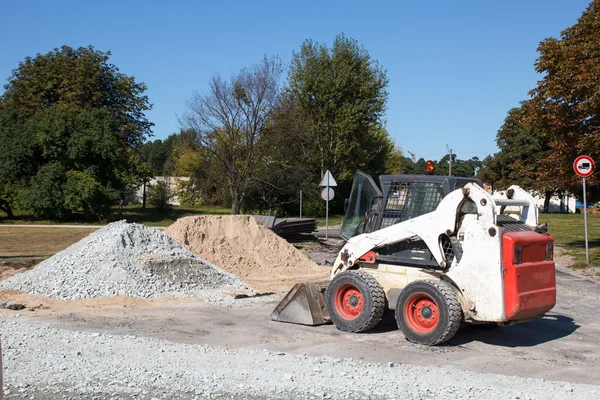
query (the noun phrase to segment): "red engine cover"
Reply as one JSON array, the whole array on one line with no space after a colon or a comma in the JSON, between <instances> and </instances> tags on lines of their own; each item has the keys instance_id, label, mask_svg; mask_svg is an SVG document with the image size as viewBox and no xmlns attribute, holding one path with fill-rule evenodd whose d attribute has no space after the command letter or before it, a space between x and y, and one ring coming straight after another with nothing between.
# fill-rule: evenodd
<instances>
[{"instance_id":1,"label":"red engine cover","mask_svg":"<svg viewBox=\"0 0 600 400\"><path fill-rule=\"evenodd\" d=\"M508 232L503 234L503 255L505 311L507 320L522 320L539 316L552 309L556 302L556 290L555 265L553 260L546 260L546 245L554 242L553 237L549 235L545 235L534 232ZM522 263L514 265L514 248L518 245L522 246Z\"/></svg>"}]
</instances>

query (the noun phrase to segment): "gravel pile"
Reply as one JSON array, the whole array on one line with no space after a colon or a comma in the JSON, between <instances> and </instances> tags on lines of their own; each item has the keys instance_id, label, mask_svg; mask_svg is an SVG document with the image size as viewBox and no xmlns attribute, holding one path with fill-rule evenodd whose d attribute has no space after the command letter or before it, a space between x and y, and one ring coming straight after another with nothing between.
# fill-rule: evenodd
<instances>
[{"instance_id":1,"label":"gravel pile","mask_svg":"<svg viewBox=\"0 0 600 400\"><path fill-rule=\"evenodd\" d=\"M595 386L489 374L481 374L434 367L429 368L390 363L375 364L346 359L287 354L255 349L232 350L202 345L180 344L149 338L69 331L12 320L0 320L4 358L5 385L9 392L7 398L23 398L39 393L45 394L40 398L71 398L102 399L115 398L160 399L183 398L326 399L559 399L599 399L600 387Z\"/></svg>"},{"instance_id":2,"label":"gravel pile","mask_svg":"<svg viewBox=\"0 0 600 400\"><path fill-rule=\"evenodd\" d=\"M30 271L20 274L0 283L0 290L13 289L60 299L70 300L103 296L124 295L143 298L171 296L194 296L214 300L225 299L223 292L246 288L245 284L235 276L202 259L180 245L167 234L151 227L119 221L102 228L43 262Z\"/></svg>"}]
</instances>

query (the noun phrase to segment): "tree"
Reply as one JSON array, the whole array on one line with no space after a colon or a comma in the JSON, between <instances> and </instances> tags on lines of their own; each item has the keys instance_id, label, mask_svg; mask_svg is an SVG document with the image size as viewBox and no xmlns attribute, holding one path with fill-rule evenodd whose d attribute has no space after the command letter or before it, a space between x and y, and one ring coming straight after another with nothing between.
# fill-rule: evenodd
<instances>
[{"instance_id":1,"label":"tree","mask_svg":"<svg viewBox=\"0 0 600 400\"><path fill-rule=\"evenodd\" d=\"M309 162L310 154L309 138L310 122L304 116L294 99L289 93L285 93L273 111L271 118L271 123L267 126L269 141L262 144L268 146L269 150L265 155L264 161L257 170L255 182L252 187L245 209L251 212L256 211L260 212L268 210L270 215L298 215L299 190L305 191L311 186L316 187Z\"/></svg>"},{"instance_id":2,"label":"tree","mask_svg":"<svg viewBox=\"0 0 600 400\"><path fill-rule=\"evenodd\" d=\"M541 161L541 170L537 177L549 186L553 183L558 187L575 192L579 191L580 181L573 172L572 163L579 154L586 154L597 160L600 159L600 75L600 41L597 36L600 31L600 0L594 0L583 13L576 24L562 31L560 39L548 38L541 42L538 48L540 54L535 64L535 70L544 75L537 85L530 93L532 106L537 112L529 114L531 125L541 128L542 139L550 149ZM598 176L592 176L587 180L591 186L598 185Z\"/></svg>"},{"instance_id":3,"label":"tree","mask_svg":"<svg viewBox=\"0 0 600 400\"><path fill-rule=\"evenodd\" d=\"M91 46L74 49L68 46L63 46L43 55L39 54L34 58L28 57L13 71L1 100L16 108L24 109L36 114L53 105L67 105L72 109L83 111L91 109L105 109L116 125L123 142L132 147L140 144L151 132L152 123L143 114L152 107L147 96L143 94L147 88L145 84L136 82L134 78L121 73L115 65L108 63L111 53L98 51Z\"/></svg>"},{"instance_id":4,"label":"tree","mask_svg":"<svg viewBox=\"0 0 600 400\"><path fill-rule=\"evenodd\" d=\"M393 150L389 155L385 167L386 173L391 174L400 174L404 173L408 167L408 162L412 163L412 161L403 156L403 152L401 146L395 146Z\"/></svg>"},{"instance_id":5,"label":"tree","mask_svg":"<svg viewBox=\"0 0 600 400\"><path fill-rule=\"evenodd\" d=\"M478 157L472 157L471 159L467 160L458 159L457 154L452 154L452 176L467 177L474 177L481 167L481 162ZM444 176L448 176L450 171L449 170L450 164L449 166L450 155L446 153L435 165L435 175Z\"/></svg>"},{"instance_id":6,"label":"tree","mask_svg":"<svg viewBox=\"0 0 600 400\"><path fill-rule=\"evenodd\" d=\"M88 217L101 217L107 213L111 205L127 185L137 180L141 167L133 149L146 137L152 124L144 117L143 112L151 107L143 93L146 85L136 83L134 78L121 74L115 66L107 62L110 54L96 51L91 47L75 49L64 46L47 54L25 59L13 72L5 92L0 98L0 141L3 145L0 151L0 203L9 216L15 203L31 210L37 216L49 218L69 218L72 214L81 212Z\"/></svg>"},{"instance_id":7,"label":"tree","mask_svg":"<svg viewBox=\"0 0 600 400\"><path fill-rule=\"evenodd\" d=\"M484 161L479 177L495 186L506 187L517 184L529 190L533 190L543 194L545 200L544 211L548 210L550 199L553 194L561 191L559 183L546 173L548 159L554 151L545 139L544 131L535 123L536 119L532 114L539 112L532 101L521 102L521 107L511 109L497 134L496 141L500 151L492 157L488 156Z\"/></svg>"},{"instance_id":8,"label":"tree","mask_svg":"<svg viewBox=\"0 0 600 400\"><path fill-rule=\"evenodd\" d=\"M183 121L186 127L196 133L198 142L219 164L228 184L231 196L232 214L239 214L255 174L269 147L264 145L267 140L265 127L269 124L270 115L278 101L280 92L279 81L283 71L281 61L277 58L265 58L260 64L242 70L227 81L216 75L211 80L208 93L195 93L188 102Z\"/></svg>"},{"instance_id":9,"label":"tree","mask_svg":"<svg viewBox=\"0 0 600 400\"><path fill-rule=\"evenodd\" d=\"M154 176L162 176L167 175L172 172L169 163L173 147L178 138L178 134L171 134L164 141L159 139L153 141L149 141L140 146L138 150L140 157L144 162L148 163Z\"/></svg>"},{"instance_id":10,"label":"tree","mask_svg":"<svg viewBox=\"0 0 600 400\"><path fill-rule=\"evenodd\" d=\"M303 43L299 52L294 52L289 73L289 91L306 117L311 121L312 164L317 166L319 175L329 168L342 181L350 181L357 167L383 172L387 157L394 148L383 125L382 120L388 95L386 89L388 82L385 72L377 62L372 60L366 50L358 45L356 41L347 37L342 34L336 37L332 48L307 40Z\"/></svg>"}]
</instances>

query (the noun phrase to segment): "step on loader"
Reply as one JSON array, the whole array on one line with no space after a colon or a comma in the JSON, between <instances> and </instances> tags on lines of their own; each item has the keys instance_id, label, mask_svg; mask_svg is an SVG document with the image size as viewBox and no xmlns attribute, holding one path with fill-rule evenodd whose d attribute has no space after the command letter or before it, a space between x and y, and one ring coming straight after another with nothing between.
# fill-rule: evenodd
<instances>
[{"instance_id":1,"label":"step on loader","mask_svg":"<svg viewBox=\"0 0 600 400\"><path fill-rule=\"evenodd\" d=\"M553 257L554 242L544 226L538 224L538 211L533 198L517 185L492 194L483 189L481 181L473 178L446 177L422 175L384 175L380 177L380 190L371 177L359 171L355 176L341 231L347 241L333 264L329 283L297 283L271 314L272 320L309 325L319 325L332 321L338 329L350 332L361 332L374 328L380 321L385 311L393 310L399 328L409 341L427 345L441 344L453 338L461 323L479 325L506 325L540 318L554 306L556 301L555 268Z\"/></svg>"}]
</instances>

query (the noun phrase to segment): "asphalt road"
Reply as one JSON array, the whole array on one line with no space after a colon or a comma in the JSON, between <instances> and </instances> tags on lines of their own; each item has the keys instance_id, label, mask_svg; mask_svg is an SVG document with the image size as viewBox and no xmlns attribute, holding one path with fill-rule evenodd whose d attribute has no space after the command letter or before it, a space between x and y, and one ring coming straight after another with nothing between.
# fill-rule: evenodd
<instances>
[{"instance_id":1,"label":"asphalt road","mask_svg":"<svg viewBox=\"0 0 600 400\"><path fill-rule=\"evenodd\" d=\"M520 325L501 327L491 330L463 326L452 340L443 346L431 347L408 343L396 328L393 316L387 316L375 330L360 334L343 333L331 325L309 327L269 321L270 313L282 295L273 295L271 301L246 307L223 308L200 303L172 304L142 308L124 308L117 310L73 311L27 317L27 321L72 330L153 337L181 343L207 344L232 348L264 349L290 353L349 358L370 362L406 364L425 366L442 366L464 370L580 383L595 384L600 376L600 283L584 278L557 271L557 305L545 318Z\"/></svg>"}]
</instances>

